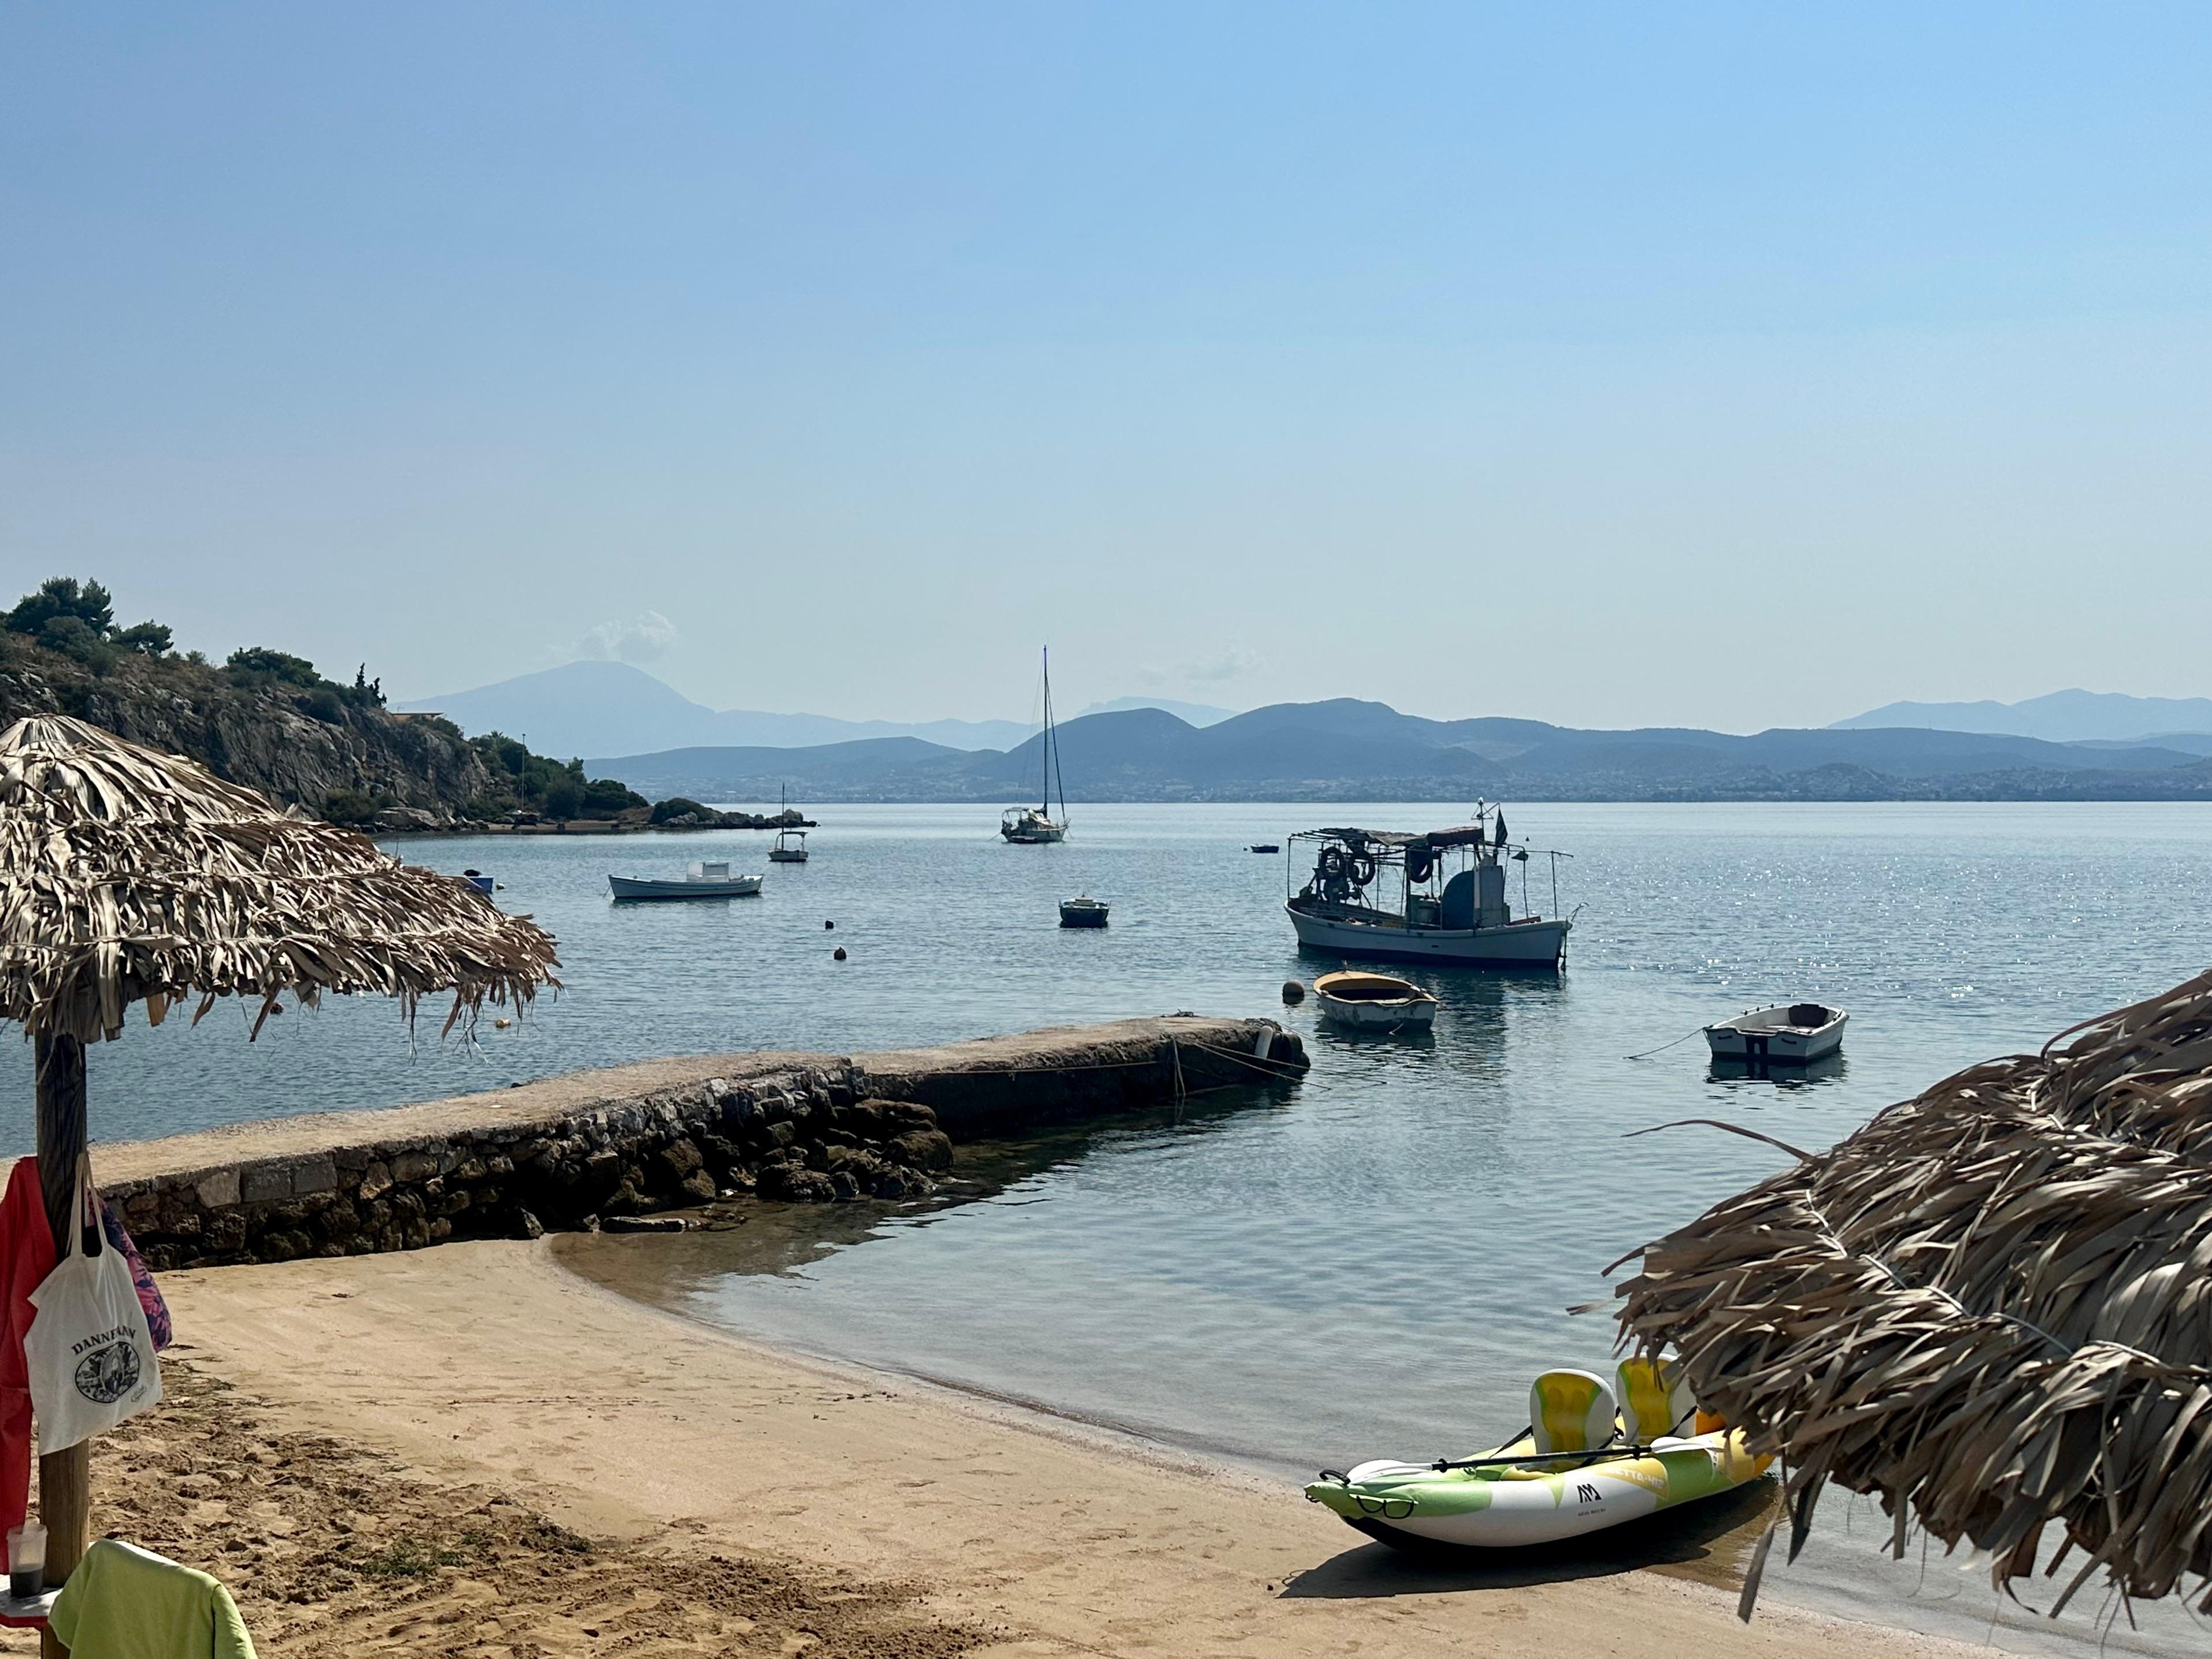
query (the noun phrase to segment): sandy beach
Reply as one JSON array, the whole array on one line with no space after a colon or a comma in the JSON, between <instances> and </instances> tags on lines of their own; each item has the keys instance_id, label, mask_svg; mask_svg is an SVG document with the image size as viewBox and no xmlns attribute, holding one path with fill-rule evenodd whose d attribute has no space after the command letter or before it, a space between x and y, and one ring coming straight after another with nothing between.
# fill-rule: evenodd
<instances>
[{"instance_id":1,"label":"sandy beach","mask_svg":"<svg viewBox=\"0 0 2212 1659\"><path fill-rule=\"evenodd\" d=\"M1475 1652L1503 1656L1687 1651L1714 1658L1820 1651L1832 1656L1964 1652L1951 1644L1766 1605L1749 1628L1734 1619L1732 1583L1749 1512L1614 1538L1607 1547L1495 1568L1424 1565L1364 1540L1288 1490L987 1401L772 1352L627 1300L567 1272L552 1239L175 1273L165 1278L179 1332L168 1404L95 1451L95 1523L211 1568L234 1586L264 1654L684 1655L795 1651L854 1656Z\"/></svg>"}]
</instances>

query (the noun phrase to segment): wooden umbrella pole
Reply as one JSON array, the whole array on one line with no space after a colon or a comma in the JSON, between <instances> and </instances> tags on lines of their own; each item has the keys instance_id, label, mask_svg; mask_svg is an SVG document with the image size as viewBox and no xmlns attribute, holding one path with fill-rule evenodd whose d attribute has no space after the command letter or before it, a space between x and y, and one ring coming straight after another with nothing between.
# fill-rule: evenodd
<instances>
[{"instance_id":1,"label":"wooden umbrella pole","mask_svg":"<svg viewBox=\"0 0 2212 1659\"><path fill-rule=\"evenodd\" d=\"M41 1036L34 1039L36 1077L36 1144L42 1194L58 1255L69 1245L69 1230L76 1224L77 1174L88 1137L85 1050L75 1036ZM74 1568L89 1543L88 1442L40 1457L40 1515L47 1532L47 1576L49 1583L60 1583ZM50 1656L67 1653L50 1634L44 1638L41 1650Z\"/></svg>"}]
</instances>

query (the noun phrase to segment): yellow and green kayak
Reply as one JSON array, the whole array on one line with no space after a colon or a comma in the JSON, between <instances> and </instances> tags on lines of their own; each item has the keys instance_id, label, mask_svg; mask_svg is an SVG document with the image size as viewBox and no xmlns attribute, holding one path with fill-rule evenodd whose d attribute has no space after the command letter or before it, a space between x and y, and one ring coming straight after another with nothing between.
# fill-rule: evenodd
<instances>
[{"instance_id":1,"label":"yellow and green kayak","mask_svg":"<svg viewBox=\"0 0 2212 1659\"><path fill-rule=\"evenodd\" d=\"M1614 1392L1587 1371L1547 1371L1532 1390L1532 1427L1515 1441L1472 1457L1420 1464L1376 1459L1344 1472L1325 1471L1304 1492L1360 1531L1393 1544L1505 1547L1543 1543L1587 1534L1735 1489L1761 1476L1772 1460L1747 1452L1741 1433L1702 1419L1690 1435L1660 1433L1641 1441L1638 1430L1650 1421L1680 1427L1695 1414L1692 1406L1677 1416L1668 1407L1676 1390L1671 1372L1630 1375L1641 1360L1621 1367L1622 1401L1644 1395L1646 1413L1616 1409Z\"/></svg>"}]
</instances>

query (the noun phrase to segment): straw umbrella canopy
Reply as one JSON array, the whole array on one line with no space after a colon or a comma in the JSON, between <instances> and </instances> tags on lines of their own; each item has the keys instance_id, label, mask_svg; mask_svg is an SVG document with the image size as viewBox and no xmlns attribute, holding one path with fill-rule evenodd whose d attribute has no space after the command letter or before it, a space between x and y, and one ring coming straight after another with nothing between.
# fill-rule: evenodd
<instances>
[{"instance_id":1,"label":"straw umbrella canopy","mask_svg":"<svg viewBox=\"0 0 2212 1659\"><path fill-rule=\"evenodd\" d=\"M118 1038L132 1001L157 1025L175 1003L196 999L195 1021L220 997L252 997L258 1006L253 1032L290 997L312 1006L324 993L372 993L394 997L410 1022L422 997L453 993L445 1028L471 1020L484 1003L526 1005L557 967L552 939L526 918L507 915L465 881L404 866L363 836L308 818L179 757L133 744L73 718L35 715L0 732L0 1022L15 1022L34 1041L41 1187L58 1245L69 1225L78 1156L85 1146L84 1043ZM43 1504L64 1571L82 1545L84 1467L79 1448L41 1462ZM55 1517L56 1496L76 1498L76 1513ZM58 1485L50 1464L76 1458Z\"/></svg>"},{"instance_id":2,"label":"straw umbrella canopy","mask_svg":"<svg viewBox=\"0 0 2212 1659\"><path fill-rule=\"evenodd\" d=\"M1912 1519L1936 1539L1989 1552L1996 1584L2069 1568L2052 1613L2100 1572L2128 1597L2183 1593L2212 1610L2212 973L2059 1034L2039 1053L1975 1066L1880 1114L1855 1135L1730 1199L1642 1251L1642 1273L1620 1288L1623 1340L1676 1347L1698 1398L1784 1461L1793 1559L1827 1481L1881 1498L1901 1554ZM1766 1547L1762 1542L1743 1599L1747 1618Z\"/></svg>"}]
</instances>

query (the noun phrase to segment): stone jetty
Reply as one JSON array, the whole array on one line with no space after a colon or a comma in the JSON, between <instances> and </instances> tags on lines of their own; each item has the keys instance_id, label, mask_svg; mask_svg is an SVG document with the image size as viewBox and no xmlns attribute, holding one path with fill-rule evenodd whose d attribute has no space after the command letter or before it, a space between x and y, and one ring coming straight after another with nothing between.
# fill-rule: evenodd
<instances>
[{"instance_id":1,"label":"stone jetty","mask_svg":"<svg viewBox=\"0 0 2212 1659\"><path fill-rule=\"evenodd\" d=\"M242 1124L150 1141L95 1146L94 1174L155 1269L416 1249L449 1238L524 1236L599 1224L648 1227L654 1214L750 1194L769 1200L814 1201L923 1195L952 1161L954 1141L1154 1104L1223 1087L1280 1085L1302 1076L1309 1063L1299 1038L1270 1021L1173 1015L872 1054L766 1052L666 1060L557 1077L498 1091L380 1110L331 1113Z\"/></svg>"}]
</instances>

